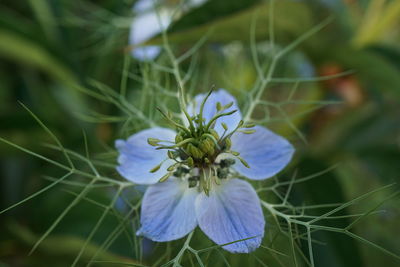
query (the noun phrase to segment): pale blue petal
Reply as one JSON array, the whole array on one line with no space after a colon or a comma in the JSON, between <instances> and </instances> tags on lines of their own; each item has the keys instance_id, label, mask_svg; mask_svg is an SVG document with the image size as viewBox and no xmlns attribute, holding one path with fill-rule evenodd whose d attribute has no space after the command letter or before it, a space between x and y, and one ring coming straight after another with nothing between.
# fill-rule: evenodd
<instances>
[{"instance_id":1,"label":"pale blue petal","mask_svg":"<svg viewBox=\"0 0 400 267\"><path fill-rule=\"evenodd\" d=\"M138 12L136 13L145 12L151 9L154 9L154 5L155 3L154 1L144 0L139 0L134 4L133 9L133 11Z\"/></svg>"},{"instance_id":2,"label":"pale blue petal","mask_svg":"<svg viewBox=\"0 0 400 267\"><path fill-rule=\"evenodd\" d=\"M127 141L121 140L116 140L116 147L119 153L118 161L119 165L117 168L118 172L125 178L137 184L155 184L163 176L167 173L167 168L173 163L171 159L164 162L159 170L153 173L149 171L167 158L167 150L156 150L155 147L151 146L147 143L147 138L156 138L167 141L173 141L175 137L176 133L172 130L164 128L155 127L150 129L143 130L129 137Z\"/></svg>"},{"instance_id":3,"label":"pale blue petal","mask_svg":"<svg viewBox=\"0 0 400 267\"><path fill-rule=\"evenodd\" d=\"M142 235L154 241L162 242L175 240L183 237L192 231L197 225L197 221L194 207L196 198L199 194L196 188L189 188L187 181L175 178L169 178L167 181L150 186L143 197L140 217L141 227L137 233L138 235Z\"/></svg>"},{"instance_id":4,"label":"pale blue petal","mask_svg":"<svg viewBox=\"0 0 400 267\"><path fill-rule=\"evenodd\" d=\"M158 46L146 46L142 47L134 48L131 53L133 57L141 61L151 60L157 57L160 53L162 48Z\"/></svg>"},{"instance_id":5,"label":"pale blue petal","mask_svg":"<svg viewBox=\"0 0 400 267\"><path fill-rule=\"evenodd\" d=\"M158 19L156 11L145 13L139 15L135 17L131 25L130 31L129 42L132 46L138 45L148 40L162 31L168 27L171 21L171 15L167 12L160 12ZM140 60L151 60L155 58L161 52L161 48L157 46L146 46L142 47L132 47L132 55L136 58Z\"/></svg>"},{"instance_id":6,"label":"pale blue petal","mask_svg":"<svg viewBox=\"0 0 400 267\"><path fill-rule=\"evenodd\" d=\"M245 134L238 132L233 135L231 139L232 141L232 150L239 152L241 157L247 162L250 168L246 167L238 161L233 167L241 174L251 179L260 180L268 178L280 172L290 161L294 152L294 148L287 140L280 136L261 126L256 126L253 128L257 132L250 134Z\"/></svg>"},{"instance_id":7,"label":"pale blue petal","mask_svg":"<svg viewBox=\"0 0 400 267\"><path fill-rule=\"evenodd\" d=\"M227 116L222 117L218 119L216 124L214 128L220 136L223 134L224 130L220 123L224 122L229 128L228 132L233 130L237 126L241 119L241 114L235 98L224 89L219 89L218 91L214 91L210 96L206 102L203 112L203 116L207 122L217 114L216 104L219 102L224 106L232 102L234 103L230 108L225 110L224 113L232 111L237 110L234 114ZM187 110L190 116L197 115L200 111L200 106L203 100L207 94L200 94L195 96L194 100L188 104Z\"/></svg>"},{"instance_id":8,"label":"pale blue petal","mask_svg":"<svg viewBox=\"0 0 400 267\"><path fill-rule=\"evenodd\" d=\"M223 246L223 248L233 253L248 253L254 250L260 246L264 233L265 222L259 199L255 191L250 184L242 180L236 179L225 181L220 185L213 188L208 197L203 192L198 196L195 203L197 220L200 227L205 234L218 245L222 245L228 243L248 238L249 239Z\"/></svg>"}]
</instances>

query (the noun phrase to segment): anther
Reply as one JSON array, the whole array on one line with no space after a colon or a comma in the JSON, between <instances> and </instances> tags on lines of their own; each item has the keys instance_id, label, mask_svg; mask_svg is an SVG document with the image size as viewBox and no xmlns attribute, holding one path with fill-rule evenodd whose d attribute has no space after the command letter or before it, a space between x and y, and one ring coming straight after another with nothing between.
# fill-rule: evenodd
<instances>
[{"instance_id":1,"label":"anther","mask_svg":"<svg viewBox=\"0 0 400 267\"><path fill-rule=\"evenodd\" d=\"M246 161L241 157L237 157L240 161L245 167L250 168L250 167Z\"/></svg>"},{"instance_id":2,"label":"anther","mask_svg":"<svg viewBox=\"0 0 400 267\"><path fill-rule=\"evenodd\" d=\"M161 162L160 164L159 164L150 170L150 173L154 173L157 172L160 168L162 164Z\"/></svg>"},{"instance_id":3,"label":"anther","mask_svg":"<svg viewBox=\"0 0 400 267\"><path fill-rule=\"evenodd\" d=\"M223 108L221 103L219 101L218 103L217 101L216 106L217 111L221 111Z\"/></svg>"},{"instance_id":4,"label":"anther","mask_svg":"<svg viewBox=\"0 0 400 267\"><path fill-rule=\"evenodd\" d=\"M161 140L154 138L148 138L147 141L149 145L154 146L159 146L159 143Z\"/></svg>"},{"instance_id":5,"label":"anther","mask_svg":"<svg viewBox=\"0 0 400 267\"><path fill-rule=\"evenodd\" d=\"M228 152L235 156L239 156L241 154L238 152L234 151L230 151Z\"/></svg>"},{"instance_id":6,"label":"anther","mask_svg":"<svg viewBox=\"0 0 400 267\"><path fill-rule=\"evenodd\" d=\"M229 109L231 107L233 107L231 106L235 103L234 102L230 102L230 103L222 107L223 110Z\"/></svg>"},{"instance_id":7,"label":"anther","mask_svg":"<svg viewBox=\"0 0 400 267\"><path fill-rule=\"evenodd\" d=\"M251 134L257 131L253 129L249 129L251 130L240 130L237 132L241 132L245 134Z\"/></svg>"},{"instance_id":8,"label":"anther","mask_svg":"<svg viewBox=\"0 0 400 267\"><path fill-rule=\"evenodd\" d=\"M173 173L170 172L168 173L162 177L160 178L159 182L163 182L167 180Z\"/></svg>"}]
</instances>

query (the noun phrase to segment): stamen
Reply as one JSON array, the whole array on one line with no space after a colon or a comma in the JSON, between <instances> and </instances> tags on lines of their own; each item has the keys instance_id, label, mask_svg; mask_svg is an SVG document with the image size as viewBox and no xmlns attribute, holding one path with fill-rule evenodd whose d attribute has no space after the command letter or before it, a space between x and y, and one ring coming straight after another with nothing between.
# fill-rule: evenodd
<instances>
[{"instance_id":1,"label":"stamen","mask_svg":"<svg viewBox=\"0 0 400 267\"><path fill-rule=\"evenodd\" d=\"M223 108L221 103L219 102L216 103L216 108L219 113L222 109Z\"/></svg>"},{"instance_id":2,"label":"stamen","mask_svg":"<svg viewBox=\"0 0 400 267\"><path fill-rule=\"evenodd\" d=\"M246 134L251 134L257 131L253 129L251 130L239 130L236 132L240 132Z\"/></svg>"},{"instance_id":3,"label":"stamen","mask_svg":"<svg viewBox=\"0 0 400 267\"><path fill-rule=\"evenodd\" d=\"M222 110L224 110L228 109L233 106L234 102L231 102L226 105L222 107Z\"/></svg>"},{"instance_id":4,"label":"stamen","mask_svg":"<svg viewBox=\"0 0 400 267\"><path fill-rule=\"evenodd\" d=\"M167 170L168 171L170 172L175 170L176 167L180 165L180 163L174 163L174 164L168 167Z\"/></svg>"},{"instance_id":5,"label":"stamen","mask_svg":"<svg viewBox=\"0 0 400 267\"><path fill-rule=\"evenodd\" d=\"M219 112L230 108L234 103L235 102L231 102L224 106L221 106L223 105L219 102L217 102L216 107L217 111Z\"/></svg>"},{"instance_id":6,"label":"stamen","mask_svg":"<svg viewBox=\"0 0 400 267\"><path fill-rule=\"evenodd\" d=\"M245 128L252 128L256 126L254 123L247 123L242 127Z\"/></svg>"},{"instance_id":7,"label":"stamen","mask_svg":"<svg viewBox=\"0 0 400 267\"><path fill-rule=\"evenodd\" d=\"M148 138L147 141L149 145L154 146L158 146L159 144L160 141L161 143L161 140L154 138Z\"/></svg>"},{"instance_id":8,"label":"stamen","mask_svg":"<svg viewBox=\"0 0 400 267\"><path fill-rule=\"evenodd\" d=\"M172 149L177 147L181 147L185 144L190 142L194 142L197 140L193 138L189 138L187 139L186 139L172 146L160 146L156 148L157 150L164 149Z\"/></svg>"},{"instance_id":9,"label":"stamen","mask_svg":"<svg viewBox=\"0 0 400 267\"><path fill-rule=\"evenodd\" d=\"M206 126L206 131L208 131L213 123L218 119L221 117L226 116L228 116L233 114L238 111L236 110L235 110L228 112L219 114L215 116L210 120Z\"/></svg>"},{"instance_id":10,"label":"stamen","mask_svg":"<svg viewBox=\"0 0 400 267\"><path fill-rule=\"evenodd\" d=\"M203 112L205 104L207 100L214 90L215 86L214 85L203 100L200 106L199 119L202 121L203 120ZM198 125L200 126L201 129L202 127L202 122Z\"/></svg>"},{"instance_id":11,"label":"stamen","mask_svg":"<svg viewBox=\"0 0 400 267\"><path fill-rule=\"evenodd\" d=\"M162 177L160 178L159 182L163 182L167 180L167 179L174 173L170 172L168 173Z\"/></svg>"},{"instance_id":12,"label":"stamen","mask_svg":"<svg viewBox=\"0 0 400 267\"><path fill-rule=\"evenodd\" d=\"M242 158L243 157L238 156L237 157L239 160L245 167L250 168L249 164Z\"/></svg>"},{"instance_id":13,"label":"stamen","mask_svg":"<svg viewBox=\"0 0 400 267\"><path fill-rule=\"evenodd\" d=\"M239 157L240 153L235 151L227 151L227 153L229 153L237 157L238 155Z\"/></svg>"},{"instance_id":14,"label":"stamen","mask_svg":"<svg viewBox=\"0 0 400 267\"><path fill-rule=\"evenodd\" d=\"M154 167L148 172L153 173L154 173L158 171L163 163L169 158L167 158L163 160L159 163L161 164L159 164Z\"/></svg>"},{"instance_id":15,"label":"stamen","mask_svg":"<svg viewBox=\"0 0 400 267\"><path fill-rule=\"evenodd\" d=\"M150 173L154 173L158 171L160 168L163 162L159 164L150 170Z\"/></svg>"},{"instance_id":16,"label":"stamen","mask_svg":"<svg viewBox=\"0 0 400 267\"><path fill-rule=\"evenodd\" d=\"M182 125L176 122L166 114L159 108L157 106L157 109L162 115L165 119L173 125L182 130L189 135L191 134L189 130Z\"/></svg>"}]
</instances>

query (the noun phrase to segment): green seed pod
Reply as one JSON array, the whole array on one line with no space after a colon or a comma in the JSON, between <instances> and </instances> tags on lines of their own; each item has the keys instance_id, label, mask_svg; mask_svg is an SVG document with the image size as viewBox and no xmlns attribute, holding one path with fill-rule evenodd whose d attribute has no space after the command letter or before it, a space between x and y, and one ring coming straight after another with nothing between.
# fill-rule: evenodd
<instances>
[{"instance_id":1,"label":"green seed pod","mask_svg":"<svg viewBox=\"0 0 400 267\"><path fill-rule=\"evenodd\" d=\"M192 157L196 159L201 159L204 155L204 154L200 149L193 145L194 144L189 143L187 147L187 150Z\"/></svg>"},{"instance_id":2,"label":"green seed pod","mask_svg":"<svg viewBox=\"0 0 400 267\"><path fill-rule=\"evenodd\" d=\"M210 155L214 155L215 151L214 147L210 147L208 153L206 154Z\"/></svg>"},{"instance_id":3,"label":"green seed pod","mask_svg":"<svg viewBox=\"0 0 400 267\"><path fill-rule=\"evenodd\" d=\"M214 148L215 147L215 143L214 142L211 138L207 138L206 141L208 143L209 147Z\"/></svg>"},{"instance_id":4,"label":"green seed pod","mask_svg":"<svg viewBox=\"0 0 400 267\"><path fill-rule=\"evenodd\" d=\"M231 139L229 138L225 138L225 145L224 149L229 150L231 148L232 144Z\"/></svg>"},{"instance_id":5,"label":"green seed pod","mask_svg":"<svg viewBox=\"0 0 400 267\"><path fill-rule=\"evenodd\" d=\"M177 144L183 141L184 140L182 136L179 134L178 133L175 137L175 143Z\"/></svg>"},{"instance_id":6,"label":"green seed pod","mask_svg":"<svg viewBox=\"0 0 400 267\"><path fill-rule=\"evenodd\" d=\"M209 131L212 136L217 140L219 139L219 135L218 134L214 129L210 129Z\"/></svg>"},{"instance_id":7,"label":"green seed pod","mask_svg":"<svg viewBox=\"0 0 400 267\"><path fill-rule=\"evenodd\" d=\"M187 164L189 167L193 167L194 165L194 161L192 157L188 157L187 160Z\"/></svg>"},{"instance_id":8,"label":"green seed pod","mask_svg":"<svg viewBox=\"0 0 400 267\"><path fill-rule=\"evenodd\" d=\"M202 151L203 152L208 155L213 155L215 151L214 147L215 145L213 141L209 138L205 138L204 140L200 142L199 147Z\"/></svg>"},{"instance_id":9,"label":"green seed pod","mask_svg":"<svg viewBox=\"0 0 400 267\"><path fill-rule=\"evenodd\" d=\"M199 145L199 149L200 148L202 152L207 153L208 153L209 147L206 139L202 141L201 141Z\"/></svg>"},{"instance_id":10,"label":"green seed pod","mask_svg":"<svg viewBox=\"0 0 400 267\"><path fill-rule=\"evenodd\" d=\"M215 149L216 145L215 145L214 141L209 138L208 137L207 142L209 146L209 155L213 155L215 153Z\"/></svg>"}]
</instances>

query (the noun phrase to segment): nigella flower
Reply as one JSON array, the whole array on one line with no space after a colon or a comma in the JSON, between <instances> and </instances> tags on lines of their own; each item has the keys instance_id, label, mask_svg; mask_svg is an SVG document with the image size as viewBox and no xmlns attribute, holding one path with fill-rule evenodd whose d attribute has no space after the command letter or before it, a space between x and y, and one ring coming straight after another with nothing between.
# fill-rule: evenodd
<instances>
[{"instance_id":1,"label":"nigella flower","mask_svg":"<svg viewBox=\"0 0 400 267\"><path fill-rule=\"evenodd\" d=\"M135 16L130 28L129 41L130 45L135 46L147 41L167 28L171 23L174 16L177 20L177 16L182 14L176 14L176 6L169 4L168 1L156 0L139 0L134 4L133 9ZM132 49L132 56L141 61L152 60L160 54L161 50L160 46L150 45L152 46L146 46L136 47ZM189 0L182 3L184 4L179 7L181 11L185 12L204 3L207 0Z\"/></svg>"},{"instance_id":2,"label":"nigella flower","mask_svg":"<svg viewBox=\"0 0 400 267\"><path fill-rule=\"evenodd\" d=\"M144 195L141 210L141 227L137 233L155 241L161 242L179 239L191 232L198 225L205 234L218 245L236 242L222 247L232 253L249 253L260 246L264 233L265 221L258 196L251 185L238 177L245 177L252 180L262 180L273 176L283 169L290 161L294 151L293 147L288 141L265 128L244 123L234 97L221 88L213 93L197 95L192 103L188 105L184 124L179 124L170 117L164 114L168 121L173 124L176 130L158 127L144 130L133 135L125 141L117 140L116 144L119 154L117 171L125 178L137 184L145 184L150 185Z\"/></svg>"}]
</instances>

